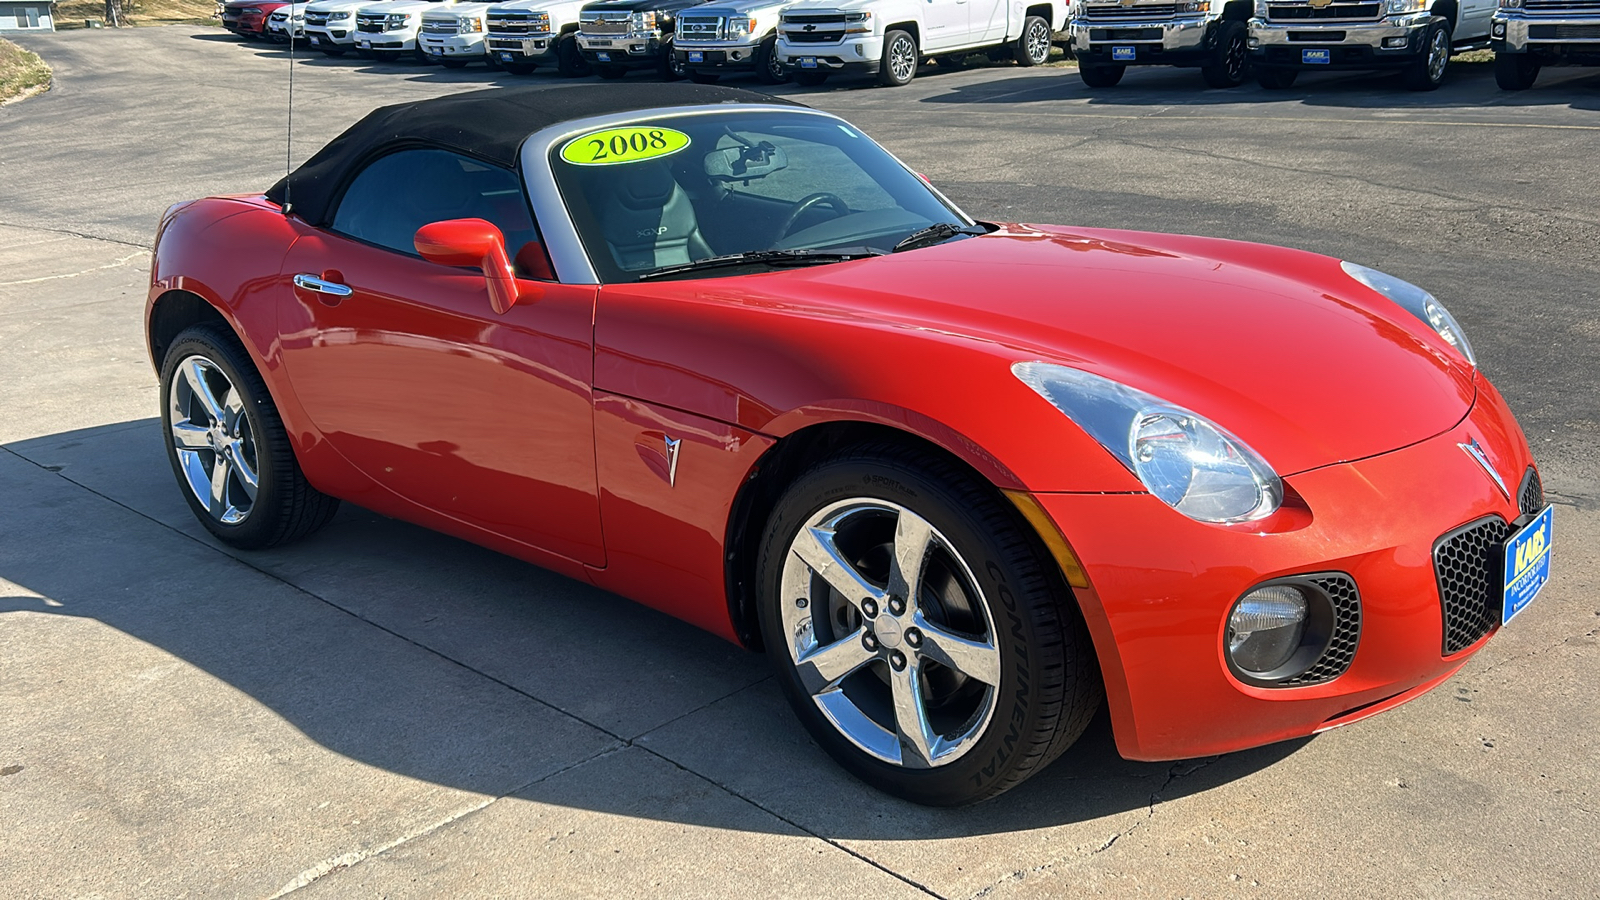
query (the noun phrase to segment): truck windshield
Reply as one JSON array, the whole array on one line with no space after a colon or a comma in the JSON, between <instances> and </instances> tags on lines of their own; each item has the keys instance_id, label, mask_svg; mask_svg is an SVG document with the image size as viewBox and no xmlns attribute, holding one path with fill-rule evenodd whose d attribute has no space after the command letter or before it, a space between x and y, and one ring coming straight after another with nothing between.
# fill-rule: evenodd
<instances>
[{"instance_id":1,"label":"truck windshield","mask_svg":"<svg viewBox=\"0 0 1600 900\"><path fill-rule=\"evenodd\" d=\"M711 114L673 116L590 131L552 147L550 165L579 235L598 274L604 282L629 282L653 276L717 277L778 265L821 263L890 251L906 237L940 223L963 227L971 224L868 137L837 119L804 113L721 111ZM748 265L689 266L699 261L747 254Z\"/></svg>"}]
</instances>

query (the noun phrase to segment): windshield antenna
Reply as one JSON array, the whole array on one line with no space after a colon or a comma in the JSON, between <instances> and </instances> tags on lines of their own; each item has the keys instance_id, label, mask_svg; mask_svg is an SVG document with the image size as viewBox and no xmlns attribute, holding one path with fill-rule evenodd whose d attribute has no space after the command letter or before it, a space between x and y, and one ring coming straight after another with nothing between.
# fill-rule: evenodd
<instances>
[{"instance_id":1,"label":"windshield antenna","mask_svg":"<svg viewBox=\"0 0 1600 900\"><path fill-rule=\"evenodd\" d=\"M286 169L283 213L288 216L292 209L292 134L293 112L293 86L295 66L295 26L292 1L287 7L288 13L287 27L289 48L289 66L286 135L285 171Z\"/></svg>"}]
</instances>

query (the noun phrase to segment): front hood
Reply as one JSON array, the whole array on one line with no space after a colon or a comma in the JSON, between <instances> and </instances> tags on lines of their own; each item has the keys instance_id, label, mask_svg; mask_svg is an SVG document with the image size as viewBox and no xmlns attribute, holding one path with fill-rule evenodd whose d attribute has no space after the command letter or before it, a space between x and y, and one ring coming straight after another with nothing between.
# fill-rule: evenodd
<instances>
[{"instance_id":1,"label":"front hood","mask_svg":"<svg viewBox=\"0 0 1600 900\"><path fill-rule=\"evenodd\" d=\"M878 5L879 0L802 0L784 7L784 13L807 14L813 14L832 11L853 11Z\"/></svg>"},{"instance_id":2,"label":"front hood","mask_svg":"<svg viewBox=\"0 0 1600 900\"><path fill-rule=\"evenodd\" d=\"M1042 360L1068 364L1124 383L1200 413L1244 439L1282 475L1383 453L1443 433L1467 415L1475 396L1473 369L1428 328L1384 297L1346 276L1336 259L1283 248L1195 237L1045 226L1012 226L994 234L869 260L738 279L782 302L849 312L906 327L931 329L1004 345L1017 361Z\"/></svg>"}]
</instances>

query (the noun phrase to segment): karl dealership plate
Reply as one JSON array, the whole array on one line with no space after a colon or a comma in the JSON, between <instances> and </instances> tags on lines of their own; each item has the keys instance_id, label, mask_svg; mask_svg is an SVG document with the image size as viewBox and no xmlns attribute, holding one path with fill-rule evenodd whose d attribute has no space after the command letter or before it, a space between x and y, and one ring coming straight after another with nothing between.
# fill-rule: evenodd
<instances>
[{"instance_id":1,"label":"karl dealership plate","mask_svg":"<svg viewBox=\"0 0 1600 900\"><path fill-rule=\"evenodd\" d=\"M704 54L700 51L688 51L688 61L692 63L700 63L704 61Z\"/></svg>"},{"instance_id":2,"label":"karl dealership plate","mask_svg":"<svg viewBox=\"0 0 1600 900\"><path fill-rule=\"evenodd\" d=\"M813 57L802 57L799 61L800 68L807 69L813 69L817 68L817 60Z\"/></svg>"},{"instance_id":3,"label":"karl dealership plate","mask_svg":"<svg viewBox=\"0 0 1600 900\"><path fill-rule=\"evenodd\" d=\"M1331 51L1324 48L1322 49L1302 49L1302 63L1309 65L1326 65L1331 63Z\"/></svg>"},{"instance_id":4,"label":"karl dealership plate","mask_svg":"<svg viewBox=\"0 0 1600 900\"><path fill-rule=\"evenodd\" d=\"M1547 506L1533 520L1505 540L1504 551L1502 624L1509 623L1513 617L1530 604L1549 579L1553 536L1553 507Z\"/></svg>"},{"instance_id":5,"label":"karl dealership plate","mask_svg":"<svg viewBox=\"0 0 1600 900\"><path fill-rule=\"evenodd\" d=\"M610 62L611 57L609 52L601 51L597 53L597 60L604 62Z\"/></svg>"},{"instance_id":6,"label":"karl dealership plate","mask_svg":"<svg viewBox=\"0 0 1600 900\"><path fill-rule=\"evenodd\" d=\"M1118 61L1132 61L1136 59L1136 48L1131 46L1112 47L1112 59Z\"/></svg>"}]
</instances>

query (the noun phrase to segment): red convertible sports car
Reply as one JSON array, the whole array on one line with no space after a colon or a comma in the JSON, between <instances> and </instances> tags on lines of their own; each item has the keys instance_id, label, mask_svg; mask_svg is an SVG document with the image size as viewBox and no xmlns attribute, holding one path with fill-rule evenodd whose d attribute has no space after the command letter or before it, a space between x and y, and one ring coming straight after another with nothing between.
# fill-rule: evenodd
<instances>
[{"instance_id":1,"label":"red convertible sports car","mask_svg":"<svg viewBox=\"0 0 1600 900\"><path fill-rule=\"evenodd\" d=\"M465 538L635 599L769 655L797 714L824 750L868 783L924 804L972 803L1014 786L1071 746L1105 698L1121 754L1146 761L1209 755L1319 732L1391 708L1441 683L1532 598L1548 576L1552 523L1526 439L1450 313L1426 291L1369 268L1300 251L1209 238L975 221L866 135L836 116L750 92L689 85L601 85L472 92L373 111L266 193L212 198L175 205L160 222L146 316L173 470L191 509L219 540L248 549L304 538L328 521L340 499Z\"/></svg>"}]
</instances>

